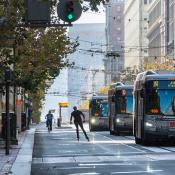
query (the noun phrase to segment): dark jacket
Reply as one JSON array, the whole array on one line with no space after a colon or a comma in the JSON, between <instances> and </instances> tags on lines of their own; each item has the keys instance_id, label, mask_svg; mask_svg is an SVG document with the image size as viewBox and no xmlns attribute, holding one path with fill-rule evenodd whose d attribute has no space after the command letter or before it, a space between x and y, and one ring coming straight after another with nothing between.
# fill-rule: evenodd
<instances>
[{"instance_id":1,"label":"dark jacket","mask_svg":"<svg viewBox=\"0 0 175 175\"><path fill-rule=\"evenodd\" d=\"M74 122L83 122L81 116L82 116L85 121L85 116L84 115L81 111L77 110L76 110L72 112L71 115L70 121L72 121L72 116L74 118Z\"/></svg>"},{"instance_id":2,"label":"dark jacket","mask_svg":"<svg viewBox=\"0 0 175 175\"><path fill-rule=\"evenodd\" d=\"M52 122L53 116L53 114L49 113L51 114L47 114L46 116L46 120L50 122Z\"/></svg>"}]
</instances>

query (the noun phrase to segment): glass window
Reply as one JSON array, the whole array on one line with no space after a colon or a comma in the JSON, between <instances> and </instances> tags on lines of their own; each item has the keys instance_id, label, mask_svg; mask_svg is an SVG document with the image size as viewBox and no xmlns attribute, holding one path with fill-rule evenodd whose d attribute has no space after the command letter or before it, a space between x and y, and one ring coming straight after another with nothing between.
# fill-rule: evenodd
<instances>
[{"instance_id":1,"label":"glass window","mask_svg":"<svg viewBox=\"0 0 175 175\"><path fill-rule=\"evenodd\" d=\"M175 101L175 82L173 81L151 81L146 84L146 113L149 114L154 115L152 114L159 115L175 115L174 105Z\"/></svg>"},{"instance_id":2,"label":"glass window","mask_svg":"<svg viewBox=\"0 0 175 175\"><path fill-rule=\"evenodd\" d=\"M117 92L116 93L116 113L121 114L132 114L133 112L133 101L132 90L120 90ZM128 93L127 91L128 91L130 92Z\"/></svg>"},{"instance_id":3,"label":"glass window","mask_svg":"<svg viewBox=\"0 0 175 175\"><path fill-rule=\"evenodd\" d=\"M101 117L107 117L108 115L108 105L107 101L105 101L102 99L97 99L99 100L95 100L91 101L90 107L91 109L91 114L92 116Z\"/></svg>"},{"instance_id":4,"label":"glass window","mask_svg":"<svg viewBox=\"0 0 175 175\"><path fill-rule=\"evenodd\" d=\"M100 106L100 111L101 115L99 116L103 117L107 117L108 115L108 103L104 102L102 102Z\"/></svg>"}]
</instances>

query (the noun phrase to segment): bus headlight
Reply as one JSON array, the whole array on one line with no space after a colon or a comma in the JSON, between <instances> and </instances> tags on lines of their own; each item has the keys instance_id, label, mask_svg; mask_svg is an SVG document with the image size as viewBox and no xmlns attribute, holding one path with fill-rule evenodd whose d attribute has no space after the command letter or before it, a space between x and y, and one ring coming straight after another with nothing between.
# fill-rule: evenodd
<instances>
[{"instance_id":1,"label":"bus headlight","mask_svg":"<svg viewBox=\"0 0 175 175\"><path fill-rule=\"evenodd\" d=\"M118 118L117 120L116 118L116 122L119 123L122 121Z\"/></svg>"},{"instance_id":2,"label":"bus headlight","mask_svg":"<svg viewBox=\"0 0 175 175\"><path fill-rule=\"evenodd\" d=\"M91 120L91 124L97 123L96 122L96 121L93 117Z\"/></svg>"},{"instance_id":3,"label":"bus headlight","mask_svg":"<svg viewBox=\"0 0 175 175\"><path fill-rule=\"evenodd\" d=\"M148 122L147 122L144 124L148 127L153 127L153 124Z\"/></svg>"}]
</instances>

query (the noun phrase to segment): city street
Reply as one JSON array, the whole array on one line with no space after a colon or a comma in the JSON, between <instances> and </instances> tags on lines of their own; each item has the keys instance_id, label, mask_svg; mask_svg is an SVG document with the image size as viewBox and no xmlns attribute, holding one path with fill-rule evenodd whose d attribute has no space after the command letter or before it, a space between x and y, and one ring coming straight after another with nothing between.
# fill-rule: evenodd
<instances>
[{"instance_id":1,"label":"city street","mask_svg":"<svg viewBox=\"0 0 175 175\"><path fill-rule=\"evenodd\" d=\"M60 129L53 128L55 129L49 134L44 126L36 130L35 138L35 142L33 155L32 170L31 175L40 175L38 174L47 175L86 175L129 174L141 174L174 175L175 167L175 147L171 146L146 146L136 145L134 141L134 137L130 136L113 136L109 135L109 132L100 132L88 133L91 141L87 142L81 132L80 142L76 141L75 129L70 127L63 127ZM86 128L87 131L87 125Z\"/></svg>"}]
</instances>

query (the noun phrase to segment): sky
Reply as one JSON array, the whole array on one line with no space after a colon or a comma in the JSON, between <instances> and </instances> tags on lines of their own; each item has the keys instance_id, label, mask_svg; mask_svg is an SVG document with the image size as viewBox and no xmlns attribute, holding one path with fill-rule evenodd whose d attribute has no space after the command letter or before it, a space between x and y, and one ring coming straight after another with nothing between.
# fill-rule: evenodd
<instances>
[{"instance_id":1,"label":"sky","mask_svg":"<svg viewBox=\"0 0 175 175\"><path fill-rule=\"evenodd\" d=\"M41 120L43 121L45 120L45 116L51 108L56 110L54 114L54 118L57 119L58 117L59 110L58 103L67 100L67 97L65 96L60 96L46 95L46 99L43 103L42 113L41 116ZM85 13L83 13L81 17L75 22L72 24L89 23L105 23L105 14L102 9L102 12L98 13L93 12L89 11ZM63 94L66 92L66 76L67 72L66 70L62 70L60 74L55 80L53 84L49 90L48 92L55 92L55 91L60 93ZM68 115L66 110L64 108L62 112L63 117L65 116L63 115Z\"/></svg>"},{"instance_id":2,"label":"sky","mask_svg":"<svg viewBox=\"0 0 175 175\"><path fill-rule=\"evenodd\" d=\"M83 15L79 18L80 19L76 21L75 24L78 23L105 23L105 14L102 10L100 13L97 13L90 11L87 12L82 14Z\"/></svg>"}]
</instances>

